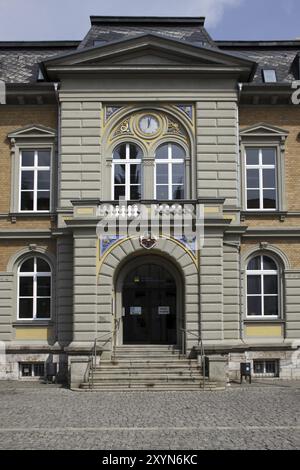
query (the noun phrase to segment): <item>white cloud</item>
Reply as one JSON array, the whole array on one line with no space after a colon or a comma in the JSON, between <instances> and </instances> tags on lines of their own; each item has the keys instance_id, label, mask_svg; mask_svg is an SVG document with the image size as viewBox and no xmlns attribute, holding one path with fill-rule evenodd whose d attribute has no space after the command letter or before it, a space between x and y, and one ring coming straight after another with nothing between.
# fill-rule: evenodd
<instances>
[{"instance_id":1,"label":"white cloud","mask_svg":"<svg viewBox=\"0 0 300 470\"><path fill-rule=\"evenodd\" d=\"M188 7L186 14L189 15L197 15L206 17L206 25L209 27L215 27L222 19L225 9L232 7L238 7L243 4L244 0L197 0L192 2L193 4Z\"/></svg>"},{"instance_id":2,"label":"white cloud","mask_svg":"<svg viewBox=\"0 0 300 470\"><path fill-rule=\"evenodd\" d=\"M183 0L179 1L169 0L130 0L126 2L122 0L7 0L0 0L0 40L61 39L67 38L80 39L86 32L89 26L89 15L111 15L170 16L206 16L206 25L212 29L221 21L225 10L242 5L245 0Z\"/></svg>"}]
</instances>

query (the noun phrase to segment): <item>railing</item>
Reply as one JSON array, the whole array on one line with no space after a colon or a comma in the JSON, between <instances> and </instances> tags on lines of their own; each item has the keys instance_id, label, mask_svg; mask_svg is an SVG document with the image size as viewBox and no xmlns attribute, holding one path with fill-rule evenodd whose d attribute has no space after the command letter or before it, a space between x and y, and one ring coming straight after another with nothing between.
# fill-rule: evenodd
<instances>
[{"instance_id":1,"label":"railing","mask_svg":"<svg viewBox=\"0 0 300 470\"><path fill-rule=\"evenodd\" d=\"M121 202L117 201L106 201L97 206L97 216L102 217L105 215L112 218L127 218L129 219L139 217L149 218L149 209L151 209L152 217L171 216L182 216L185 214L195 214L197 202L193 200L163 201L156 201L125 201Z\"/></svg>"},{"instance_id":2,"label":"railing","mask_svg":"<svg viewBox=\"0 0 300 470\"><path fill-rule=\"evenodd\" d=\"M112 334L108 332L94 339L93 347L89 358L88 365L89 389L93 388L94 384L94 371L97 364L97 345L99 341L103 342L101 349L110 341L112 340L112 356L113 360L115 359L117 334L120 326L121 319L115 319L114 324L114 329ZM108 334L110 335L105 341L103 340Z\"/></svg>"},{"instance_id":3,"label":"railing","mask_svg":"<svg viewBox=\"0 0 300 470\"><path fill-rule=\"evenodd\" d=\"M202 370L203 390L205 387L205 378L206 378L205 374L206 370L205 355L205 351L202 339L200 335L190 330L180 328L180 330L182 334L182 348L183 354L186 354L186 343L188 334L189 334L197 338L197 344L199 353L200 351L201 363Z\"/></svg>"}]
</instances>

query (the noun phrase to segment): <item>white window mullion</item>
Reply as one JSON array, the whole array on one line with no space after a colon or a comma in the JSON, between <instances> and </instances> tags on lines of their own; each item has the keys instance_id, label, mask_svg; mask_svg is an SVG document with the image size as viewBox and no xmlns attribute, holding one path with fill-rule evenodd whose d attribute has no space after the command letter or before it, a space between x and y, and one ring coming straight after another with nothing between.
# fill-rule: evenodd
<instances>
[{"instance_id":1,"label":"white window mullion","mask_svg":"<svg viewBox=\"0 0 300 470\"><path fill-rule=\"evenodd\" d=\"M130 164L127 162L126 161L125 168L125 194L126 200L129 200L130 198Z\"/></svg>"},{"instance_id":2,"label":"white window mullion","mask_svg":"<svg viewBox=\"0 0 300 470\"><path fill-rule=\"evenodd\" d=\"M262 272L261 277L261 291L262 295L261 302L262 302L261 307L262 316L264 316L264 296L265 298L264 291L264 275Z\"/></svg>"},{"instance_id":3,"label":"white window mullion","mask_svg":"<svg viewBox=\"0 0 300 470\"><path fill-rule=\"evenodd\" d=\"M172 186L173 181L172 174L172 162L169 161L168 164L168 184L169 188L168 189L169 199L172 200L172 192L173 184Z\"/></svg>"},{"instance_id":4,"label":"white window mullion","mask_svg":"<svg viewBox=\"0 0 300 470\"><path fill-rule=\"evenodd\" d=\"M34 260L34 264L33 281L33 319L36 319L37 311L37 259L35 256Z\"/></svg>"},{"instance_id":5,"label":"white window mullion","mask_svg":"<svg viewBox=\"0 0 300 470\"><path fill-rule=\"evenodd\" d=\"M126 147L126 154L125 173L125 194L126 200L129 200L130 198L130 146L127 142Z\"/></svg>"},{"instance_id":6,"label":"white window mullion","mask_svg":"<svg viewBox=\"0 0 300 470\"><path fill-rule=\"evenodd\" d=\"M259 152L259 184L260 202L260 209L264 209L263 200L263 177L262 160L262 149L260 149Z\"/></svg>"},{"instance_id":7,"label":"white window mullion","mask_svg":"<svg viewBox=\"0 0 300 470\"><path fill-rule=\"evenodd\" d=\"M37 211L37 195L38 177L38 153L39 152L35 151L34 156L34 181L33 200L33 205L34 211Z\"/></svg>"},{"instance_id":8,"label":"white window mullion","mask_svg":"<svg viewBox=\"0 0 300 470\"><path fill-rule=\"evenodd\" d=\"M172 165L172 146L169 142L168 147L168 183L169 187L168 192L169 196L169 200L172 200L173 194L172 195L173 184Z\"/></svg>"}]
</instances>

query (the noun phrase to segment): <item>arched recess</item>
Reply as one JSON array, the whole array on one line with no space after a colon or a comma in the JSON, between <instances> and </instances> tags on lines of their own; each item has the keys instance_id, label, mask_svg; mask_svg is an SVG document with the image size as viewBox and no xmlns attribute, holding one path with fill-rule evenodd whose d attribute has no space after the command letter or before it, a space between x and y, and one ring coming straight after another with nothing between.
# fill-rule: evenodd
<instances>
[{"instance_id":1,"label":"arched recess","mask_svg":"<svg viewBox=\"0 0 300 470\"><path fill-rule=\"evenodd\" d=\"M264 254L268 255L273 258L274 258L277 263L279 268L286 270L291 269L290 261L287 255L281 250L277 247L273 245L267 243L265 244L259 244L252 246L247 250L243 253L241 261L242 261L242 270L245 271L248 261L257 254Z\"/></svg>"},{"instance_id":2,"label":"arched recess","mask_svg":"<svg viewBox=\"0 0 300 470\"><path fill-rule=\"evenodd\" d=\"M145 104L147 105L125 107L108 120L104 127L102 139L102 145L104 158L102 158L102 177L112 185L112 157L114 149L121 143L130 143L138 145L142 149L143 155L142 169L144 184L143 199L154 199L154 185L153 181L154 177L155 151L158 145L165 142L176 143L182 146L186 151L185 165L186 169L186 175L185 180L186 188L186 192L190 198L196 198L196 179L191 175L196 175L195 140L195 133L192 122L182 113L174 107L168 107ZM125 132L115 135L116 130L127 120L135 120L139 116L148 112L158 116L161 115L163 121L173 120L177 123L182 131L182 133L168 132L166 130L168 126L163 125L160 132L153 137L144 136L136 131L136 126L132 128L131 132ZM110 199L112 191L109 185L102 185L101 198L105 200Z\"/></svg>"},{"instance_id":3,"label":"arched recess","mask_svg":"<svg viewBox=\"0 0 300 470\"><path fill-rule=\"evenodd\" d=\"M142 112L145 113L151 111L168 115L173 118L180 122L184 129L190 142L193 142L194 140L193 128L191 122L184 114L177 110L173 106L172 108L150 104L143 104L145 105L125 107L122 109L111 118L109 120L105 126L105 128L102 139L104 145L107 145L110 139L114 129L123 121L127 118L134 114ZM124 139L124 134L122 138Z\"/></svg>"},{"instance_id":4,"label":"arched recess","mask_svg":"<svg viewBox=\"0 0 300 470\"><path fill-rule=\"evenodd\" d=\"M139 238L130 238L120 241L113 245L107 253L100 266L98 278L98 307L97 330L98 337L107 334L106 338L112 335L116 325L116 321L120 319L122 315L120 300L120 293L122 282L122 277L127 271L127 264L133 265L139 257L149 257L149 261L154 258L158 262L167 263L172 272L181 291L178 297L179 307L181 312L178 311L178 333L181 328L185 328L196 335L199 333L200 317L199 308L199 283L198 270L194 259L188 249L175 240L168 238L160 238L156 247L148 251L140 247ZM186 344L186 349L191 350L192 346L196 344L196 339L193 335L188 337ZM105 345L106 350L111 349L111 342ZM119 333L117 344L122 343ZM124 268L124 274L121 273ZM178 341L180 344L180 337Z\"/></svg>"},{"instance_id":5,"label":"arched recess","mask_svg":"<svg viewBox=\"0 0 300 470\"><path fill-rule=\"evenodd\" d=\"M285 284L284 280L285 276L285 271L291 269L290 261L287 255L281 250L277 247L273 245L266 243L261 243L252 246L242 254L241 259L241 263L242 269L241 273L242 279L242 314L244 319L246 318L246 314L247 306L246 308L247 298L246 294L247 290L247 268L249 261L256 256L263 255L267 256L274 260L277 266L279 281L279 318L284 319L285 317Z\"/></svg>"},{"instance_id":6,"label":"arched recess","mask_svg":"<svg viewBox=\"0 0 300 470\"><path fill-rule=\"evenodd\" d=\"M54 255L45 248L38 246L32 247L25 247L19 250L11 256L8 262L7 267L7 272L13 273L13 282L12 286L14 303L13 301L13 317L14 321L17 321L17 313L18 291L18 269L21 263L32 257L39 257L45 260L49 265L51 269L51 283L52 287L51 302L51 321L56 321L56 260Z\"/></svg>"},{"instance_id":7,"label":"arched recess","mask_svg":"<svg viewBox=\"0 0 300 470\"><path fill-rule=\"evenodd\" d=\"M7 272L14 272L18 265L28 257L41 255L41 257L45 259L50 265L53 272L55 272L55 258L53 254L49 252L46 248L37 246L33 247L35 248L25 247L13 254L10 258L7 265Z\"/></svg>"}]
</instances>

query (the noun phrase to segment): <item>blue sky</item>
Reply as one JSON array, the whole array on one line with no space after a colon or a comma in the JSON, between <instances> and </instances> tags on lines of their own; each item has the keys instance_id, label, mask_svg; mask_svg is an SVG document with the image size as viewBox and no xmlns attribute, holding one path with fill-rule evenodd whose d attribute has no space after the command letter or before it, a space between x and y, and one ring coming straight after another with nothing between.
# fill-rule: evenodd
<instances>
[{"instance_id":1,"label":"blue sky","mask_svg":"<svg viewBox=\"0 0 300 470\"><path fill-rule=\"evenodd\" d=\"M24 40L81 39L89 28L89 15L95 15L188 16L207 16L206 26L208 30L215 39L289 39L300 38L300 0L135 0L0 0L0 40Z\"/></svg>"}]
</instances>

